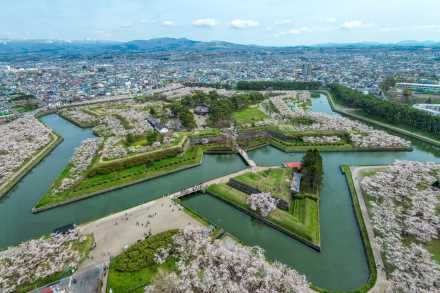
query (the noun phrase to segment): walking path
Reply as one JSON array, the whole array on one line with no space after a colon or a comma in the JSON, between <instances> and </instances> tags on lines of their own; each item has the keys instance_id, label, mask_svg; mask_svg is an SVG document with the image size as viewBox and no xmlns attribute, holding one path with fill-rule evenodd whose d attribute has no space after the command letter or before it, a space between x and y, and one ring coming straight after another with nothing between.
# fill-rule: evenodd
<instances>
[{"instance_id":1,"label":"walking path","mask_svg":"<svg viewBox=\"0 0 440 293\"><path fill-rule=\"evenodd\" d=\"M234 146L247 165L253 169L257 167L257 164L251 159L249 157L246 151L238 144L237 140L237 136L233 134L229 134L229 136L232 141Z\"/></svg>"},{"instance_id":2,"label":"walking path","mask_svg":"<svg viewBox=\"0 0 440 293\"><path fill-rule=\"evenodd\" d=\"M219 178L210 180L199 185L185 189L156 200L141 205L80 226L80 232L86 234L93 234L96 242L96 248L92 250L88 259L82 263L80 269L106 262L110 258L120 254L126 248L149 235L155 234L172 229L182 229L188 225L201 225L196 220L184 212L182 207L175 203L172 199L182 197L206 188L210 185L224 183L228 182L230 178L241 175L251 170L245 169ZM253 171L262 171L275 167L255 167Z\"/></svg>"},{"instance_id":3,"label":"walking path","mask_svg":"<svg viewBox=\"0 0 440 293\"><path fill-rule=\"evenodd\" d=\"M365 166L361 167L350 167L353 179L355 190L358 196L359 203L364 221L370 241L376 265L377 273L377 279L375 285L367 292L372 293L378 293L391 292L390 283L387 281L383 263L381 256L381 252L380 247L377 246L373 240L374 238L374 233L373 228L370 221L368 212L364 197L362 190L360 186L360 182L362 178L362 172L378 171L384 168L382 166Z\"/></svg>"},{"instance_id":4,"label":"walking path","mask_svg":"<svg viewBox=\"0 0 440 293\"><path fill-rule=\"evenodd\" d=\"M248 166L249 166L254 169L255 168L257 167L256 163L252 160L249 157L246 151L241 148L241 147L237 145L236 147L238 152L243 159L244 159Z\"/></svg>"},{"instance_id":5,"label":"walking path","mask_svg":"<svg viewBox=\"0 0 440 293\"><path fill-rule=\"evenodd\" d=\"M117 256L130 246L134 244L139 240L143 240L146 236L159 233L173 229L182 229L188 225L201 225L196 220L184 212L182 207L173 202L170 197L164 197L157 200L109 216L87 224L82 225L78 228L82 234L94 234L96 246L90 253L89 258L82 263L79 270L95 265L106 262L112 257Z\"/></svg>"},{"instance_id":6,"label":"walking path","mask_svg":"<svg viewBox=\"0 0 440 293\"><path fill-rule=\"evenodd\" d=\"M275 168L280 168L277 166L264 167L258 166L256 166L252 168L252 170L248 168L228 175L210 180L198 185L177 192L169 195L167 195L171 198L181 198L189 194L203 190L210 186L210 185L227 183L231 178L242 175L246 173L251 171L256 172L262 171Z\"/></svg>"}]
</instances>

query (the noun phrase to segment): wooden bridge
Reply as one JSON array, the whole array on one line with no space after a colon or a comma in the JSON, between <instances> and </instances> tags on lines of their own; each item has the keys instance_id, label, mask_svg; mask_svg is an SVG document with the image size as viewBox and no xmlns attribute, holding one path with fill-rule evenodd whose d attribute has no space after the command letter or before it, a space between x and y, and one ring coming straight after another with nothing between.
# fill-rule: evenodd
<instances>
[{"instance_id":1,"label":"wooden bridge","mask_svg":"<svg viewBox=\"0 0 440 293\"><path fill-rule=\"evenodd\" d=\"M204 190L210 186L210 185L227 183L231 178L244 174L250 171L259 172L257 171L262 171L275 168L278 168L278 166L264 167L260 167L256 166L252 168L253 169L247 168L239 171L225 176L213 179L197 185L184 189L172 194L168 195L171 199L178 198L182 198L190 194L198 192Z\"/></svg>"}]
</instances>

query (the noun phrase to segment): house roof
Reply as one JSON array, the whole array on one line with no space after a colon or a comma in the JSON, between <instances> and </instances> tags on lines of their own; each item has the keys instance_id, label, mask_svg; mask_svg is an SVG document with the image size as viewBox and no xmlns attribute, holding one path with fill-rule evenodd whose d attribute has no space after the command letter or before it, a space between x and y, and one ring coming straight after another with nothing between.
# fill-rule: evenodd
<instances>
[{"instance_id":1,"label":"house roof","mask_svg":"<svg viewBox=\"0 0 440 293\"><path fill-rule=\"evenodd\" d=\"M288 168L300 168L302 167L302 163L300 162L284 162L283 165Z\"/></svg>"}]
</instances>

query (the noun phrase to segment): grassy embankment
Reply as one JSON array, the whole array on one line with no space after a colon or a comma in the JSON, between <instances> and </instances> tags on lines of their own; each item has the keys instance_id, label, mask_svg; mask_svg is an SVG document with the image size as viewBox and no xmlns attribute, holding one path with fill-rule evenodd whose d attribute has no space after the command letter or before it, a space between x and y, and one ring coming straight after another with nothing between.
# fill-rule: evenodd
<instances>
[{"instance_id":1,"label":"grassy embankment","mask_svg":"<svg viewBox=\"0 0 440 293\"><path fill-rule=\"evenodd\" d=\"M24 284L18 287L17 290L18 293L25 293L33 290L47 285L55 282L66 277L70 276L75 271L71 268L67 267L62 271L56 272L51 275L44 278L39 279L31 283ZM81 242L79 240L69 243L71 248L79 253L80 259L79 264L86 258L87 258L92 247L94 242L94 238L92 234L87 235L85 240Z\"/></svg>"},{"instance_id":2,"label":"grassy embankment","mask_svg":"<svg viewBox=\"0 0 440 293\"><path fill-rule=\"evenodd\" d=\"M353 205L357 219L367 258L370 272L369 280L360 288L350 292L357 293L366 293L375 285L377 277L377 272L375 259L366 227L360 206L359 201L358 195L355 188L351 171L349 166L345 165L340 167L346 178L347 182L353 202ZM426 248L433 254L433 258L440 264L440 240L436 239L426 244ZM384 268L387 273L391 273L393 268L384 261ZM377 170L373 172L364 172L361 176L372 176L380 170ZM364 199L367 209L370 207L368 197L366 194ZM327 291L317 288L313 289L323 292L327 292ZM383 255L382 258L384 260Z\"/></svg>"},{"instance_id":3,"label":"grassy embankment","mask_svg":"<svg viewBox=\"0 0 440 293\"><path fill-rule=\"evenodd\" d=\"M407 236L403 236L405 243L415 242L422 245L426 247L427 250L433 255L433 259L440 264L440 239L434 239L426 243L422 243L418 241L413 237ZM368 177L373 176L377 173L386 170L386 166L382 168L364 171L361 174L362 177ZM364 195L366 206L370 215L371 203L375 199L364 193ZM391 273L393 269L388 265L384 259L385 267L387 273ZM437 209L437 214L440 215L440 204Z\"/></svg>"},{"instance_id":4,"label":"grassy embankment","mask_svg":"<svg viewBox=\"0 0 440 293\"><path fill-rule=\"evenodd\" d=\"M304 152L311 148L316 149L322 152L357 152L364 151L368 152L375 151L408 151L413 150L409 147L403 147L383 148L373 147L363 148L355 146L350 142L347 133L339 131L311 131L299 132L280 129L277 127L270 126L266 127L261 127L242 129L243 133L250 132L258 132L267 131L271 133L278 133L277 138L273 135L269 135L269 137L260 137L240 143L245 150L252 150L269 145L281 150L281 151L290 153L299 152ZM318 137L329 136L338 136L341 140L338 142L330 144L320 143L307 143L301 138L305 136L314 136Z\"/></svg>"},{"instance_id":5,"label":"grassy embankment","mask_svg":"<svg viewBox=\"0 0 440 293\"><path fill-rule=\"evenodd\" d=\"M321 91L327 97L331 107L333 111L352 118L389 130L393 132L423 141L431 144L436 146L440 146L440 141L434 136L430 133L406 126L402 125L393 125L389 123L382 118L378 117L373 117L359 110L355 109L348 109L343 106L337 102L331 94L327 91Z\"/></svg>"},{"instance_id":6,"label":"grassy embankment","mask_svg":"<svg viewBox=\"0 0 440 293\"><path fill-rule=\"evenodd\" d=\"M349 190L352 198L352 202L356 216L358 225L363 243L365 253L367 257L368 264L370 275L366 283L361 287L356 290L350 292L357 293L365 293L369 291L375 284L377 279L377 271L376 264L372 247L370 241L366 226L364 220L359 201L358 195L355 188L350 167L344 164L341 168L342 173L345 175ZM327 292L324 290L318 290L321 292Z\"/></svg>"},{"instance_id":7,"label":"grassy embankment","mask_svg":"<svg viewBox=\"0 0 440 293\"><path fill-rule=\"evenodd\" d=\"M289 190L290 179L292 174L292 170L287 168L280 168L276 169L270 169L265 171L254 173L256 172L249 172L239 176L235 177L234 180L257 189L263 192L271 192L274 197L281 199L289 203L291 202L291 196Z\"/></svg>"},{"instance_id":8,"label":"grassy embankment","mask_svg":"<svg viewBox=\"0 0 440 293\"><path fill-rule=\"evenodd\" d=\"M178 155L167 157L154 161L150 161L109 172L87 176L70 189L53 195L51 192L68 174L70 166L68 165L60 175L49 190L40 200L37 204L33 212L38 212L61 205L65 204L131 185L155 178L200 165L203 160L203 156L204 152L218 151L222 150L224 152L228 151L226 148L219 145L205 145L192 147ZM97 166L92 166L86 173L90 172Z\"/></svg>"},{"instance_id":9,"label":"grassy embankment","mask_svg":"<svg viewBox=\"0 0 440 293\"><path fill-rule=\"evenodd\" d=\"M7 194L25 175L29 172L50 153L63 141L63 138L56 133L52 132L51 137L51 141L47 145L43 147L32 157L24 162L21 167L17 170L15 174L1 185L0 186L0 198Z\"/></svg>"},{"instance_id":10,"label":"grassy embankment","mask_svg":"<svg viewBox=\"0 0 440 293\"><path fill-rule=\"evenodd\" d=\"M226 184L211 185L207 190L208 193L219 198L228 203L244 211L248 214L269 224L273 227L301 241L315 249L319 249L320 243L319 204L319 195L298 194L289 200L290 206L289 212L278 208L273 211L265 218L259 215L254 211L251 210L247 202L248 195ZM247 174L234 178L247 185L258 189L265 192L271 192L276 197L284 199L289 196L288 184L282 183L289 178L283 169L273 169L269 172L263 171L267 174Z\"/></svg>"}]
</instances>

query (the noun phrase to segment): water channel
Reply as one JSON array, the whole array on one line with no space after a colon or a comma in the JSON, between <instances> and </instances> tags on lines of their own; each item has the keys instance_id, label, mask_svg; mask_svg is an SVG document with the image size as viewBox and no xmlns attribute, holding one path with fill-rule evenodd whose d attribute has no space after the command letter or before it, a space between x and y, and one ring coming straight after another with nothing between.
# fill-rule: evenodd
<instances>
[{"instance_id":1,"label":"water channel","mask_svg":"<svg viewBox=\"0 0 440 293\"><path fill-rule=\"evenodd\" d=\"M268 257L290 265L302 273L317 286L334 290L351 290L360 287L368 278L369 272L350 197L344 178L339 169L340 164L359 165L388 164L397 159L402 160L439 161L440 150L414 140L414 152L406 152L323 153L325 172L325 178L321 195L321 252L319 253L284 235L252 219L235 209L207 195L197 195L184 200L184 205L188 206L232 234L248 245L258 245L265 249ZM237 171L246 167L237 155L205 155L203 164L197 167L138 184L38 214L32 214L31 209L48 188L70 159L76 147L83 139L94 136L90 130L78 128L56 115L42 117L42 121L64 137L64 141L49 155L17 184L0 202L0 249L17 243L49 233L57 227L71 223L80 224L150 201L159 197L199 183ZM277 165L286 160L300 160L303 154L286 154L270 146L249 153L250 157L260 165ZM312 110L333 114L325 96L313 100Z\"/></svg>"}]
</instances>

